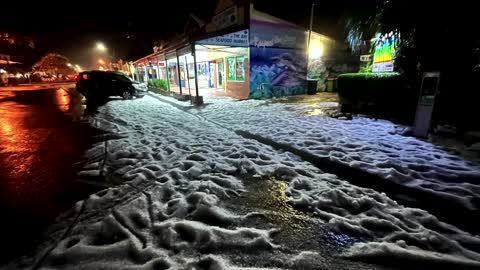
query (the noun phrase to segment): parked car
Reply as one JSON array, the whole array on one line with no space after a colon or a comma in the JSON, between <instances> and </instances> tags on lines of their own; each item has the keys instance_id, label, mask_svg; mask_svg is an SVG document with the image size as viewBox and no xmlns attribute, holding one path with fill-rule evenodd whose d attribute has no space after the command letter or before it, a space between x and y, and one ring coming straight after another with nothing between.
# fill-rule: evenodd
<instances>
[{"instance_id":1,"label":"parked car","mask_svg":"<svg viewBox=\"0 0 480 270\"><path fill-rule=\"evenodd\" d=\"M86 97L87 99L92 98L104 98L114 96L120 96L125 99L131 99L134 97L142 97L147 94L148 90L146 83L142 83L134 81L122 73L121 72L107 71L88 71L79 73L75 77L77 91Z\"/></svg>"},{"instance_id":2,"label":"parked car","mask_svg":"<svg viewBox=\"0 0 480 270\"><path fill-rule=\"evenodd\" d=\"M57 80L57 76L56 75L46 74L42 76L42 81L47 82L53 82Z\"/></svg>"}]
</instances>

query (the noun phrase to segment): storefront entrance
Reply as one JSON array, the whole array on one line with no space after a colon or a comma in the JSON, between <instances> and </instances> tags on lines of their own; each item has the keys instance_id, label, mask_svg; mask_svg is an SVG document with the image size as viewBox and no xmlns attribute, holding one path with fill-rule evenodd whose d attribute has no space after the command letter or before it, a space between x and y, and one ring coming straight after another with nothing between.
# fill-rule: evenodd
<instances>
[{"instance_id":1,"label":"storefront entrance","mask_svg":"<svg viewBox=\"0 0 480 270\"><path fill-rule=\"evenodd\" d=\"M228 96L238 98L248 98L249 88L249 83L246 74L248 74L248 55L249 49L245 47L240 47L213 45L195 45L197 61L197 69L199 90L199 94L203 96Z\"/></svg>"},{"instance_id":2,"label":"storefront entrance","mask_svg":"<svg viewBox=\"0 0 480 270\"><path fill-rule=\"evenodd\" d=\"M197 63L197 68L199 89L200 95L223 95L225 91L224 84L224 59L214 59L213 61L209 61L201 62Z\"/></svg>"}]
</instances>

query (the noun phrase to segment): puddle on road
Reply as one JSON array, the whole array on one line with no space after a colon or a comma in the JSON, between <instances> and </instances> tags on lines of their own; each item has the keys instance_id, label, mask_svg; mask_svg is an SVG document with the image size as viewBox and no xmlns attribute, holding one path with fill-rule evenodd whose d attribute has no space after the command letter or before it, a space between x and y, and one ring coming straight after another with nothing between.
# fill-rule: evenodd
<instances>
[{"instance_id":1,"label":"puddle on road","mask_svg":"<svg viewBox=\"0 0 480 270\"><path fill-rule=\"evenodd\" d=\"M286 104L285 109L302 115L312 116L327 115L333 115L339 112L340 108L338 96L336 93L326 92L321 92L314 95L304 95L284 97L272 99L271 103L279 103ZM293 104L290 107L289 104Z\"/></svg>"},{"instance_id":2,"label":"puddle on road","mask_svg":"<svg viewBox=\"0 0 480 270\"><path fill-rule=\"evenodd\" d=\"M243 181L247 191L232 199L227 202L227 207L238 212L240 208L241 214L255 213L262 213L259 215L253 215L243 220L239 226L253 227L263 229L268 229L275 228L280 230L272 236L275 243L283 243L289 251L308 250L313 250L321 253L326 252L330 254L337 253L352 244L355 240L344 234L336 234L328 230L323 222L309 213L297 210L289 204L289 198L285 192L288 187L288 183L272 178L265 179L247 179Z\"/></svg>"}]
</instances>

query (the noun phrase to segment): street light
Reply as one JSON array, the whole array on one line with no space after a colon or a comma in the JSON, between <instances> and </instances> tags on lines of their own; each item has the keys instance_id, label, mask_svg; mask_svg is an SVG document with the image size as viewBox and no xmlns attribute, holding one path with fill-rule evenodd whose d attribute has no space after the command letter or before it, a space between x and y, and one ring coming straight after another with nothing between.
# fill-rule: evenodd
<instances>
[{"instance_id":1,"label":"street light","mask_svg":"<svg viewBox=\"0 0 480 270\"><path fill-rule=\"evenodd\" d=\"M319 42L313 43L313 41L311 45L310 43L310 46L308 54L309 59L313 60L317 60L321 58L323 54L323 46Z\"/></svg>"},{"instance_id":2,"label":"street light","mask_svg":"<svg viewBox=\"0 0 480 270\"><path fill-rule=\"evenodd\" d=\"M105 63L106 62L102 59L99 59L98 62L100 65L104 65Z\"/></svg>"},{"instance_id":3,"label":"street light","mask_svg":"<svg viewBox=\"0 0 480 270\"><path fill-rule=\"evenodd\" d=\"M106 46L101 42L97 42L96 47L97 50L103 52L107 50Z\"/></svg>"},{"instance_id":4,"label":"street light","mask_svg":"<svg viewBox=\"0 0 480 270\"><path fill-rule=\"evenodd\" d=\"M71 63L67 63L68 68L69 67L72 67L72 64Z\"/></svg>"}]
</instances>

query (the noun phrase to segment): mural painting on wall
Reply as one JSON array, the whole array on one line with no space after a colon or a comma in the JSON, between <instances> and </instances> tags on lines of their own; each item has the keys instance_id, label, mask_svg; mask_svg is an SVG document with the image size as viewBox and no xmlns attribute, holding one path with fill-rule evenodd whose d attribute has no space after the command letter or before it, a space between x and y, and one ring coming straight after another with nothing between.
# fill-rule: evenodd
<instances>
[{"instance_id":1,"label":"mural painting on wall","mask_svg":"<svg viewBox=\"0 0 480 270\"><path fill-rule=\"evenodd\" d=\"M250 52L251 59L250 66L250 98L255 98L257 99L302 94L306 93L306 71L305 54L303 50L293 49L271 48L261 48L251 47Z\"/></svg>"},{"instance_id":2,"label":"mural painting on wall","mask_svg":"<svg viewBox=\"0 0 480 270\"><path fill-rule=\"evenodd\" d=\"M306 37L303 29L282 23L272 23L260 21L253 20L251 21L250 36L250 46L257 47L266 47L289 48L297 48L299 49L306 48Z\"/></svg>"},{"instance_id":3,"label":"mural painting on wall","mask_svg":"<svg viewBox=\"0 0 480 270\"><path fill-rule=\"evenodd\" d=\"M307 79L309 80L313 80L317 81L317 90L322 91L324 91L326 87L326 81L328 76L328 72L324 61L320 58L316 59L310 59L308 64L308 68Z\"/></svg>"},{"instance_id":4,"label":"mural painting on wall","mask_svg":"<svg viewBox=\"0 0 480 270\"><path fill-rule=\"evenodd\" d=\"M250 31L250 98L257 98L257 99L291 95L304 94L306 91L306 38L303 30L295 26L281 22L268 22L260 20L252 20Z\"/></svg>"}]
</instances>

